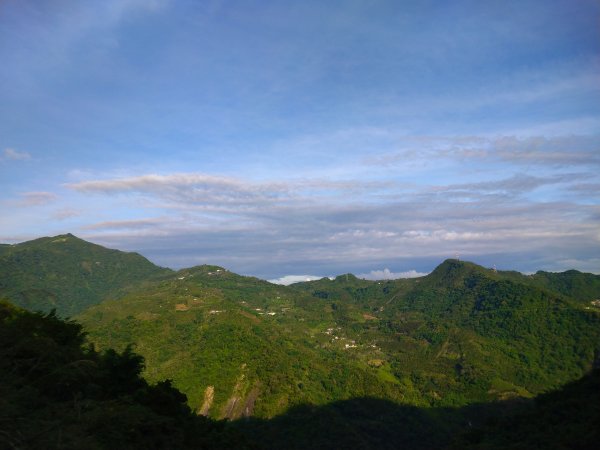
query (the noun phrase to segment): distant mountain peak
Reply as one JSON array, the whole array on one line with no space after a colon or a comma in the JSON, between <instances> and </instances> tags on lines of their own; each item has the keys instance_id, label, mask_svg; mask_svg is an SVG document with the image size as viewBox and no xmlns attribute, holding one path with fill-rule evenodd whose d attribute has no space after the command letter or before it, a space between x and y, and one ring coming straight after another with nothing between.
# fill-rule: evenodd
<instances>
[{"instance_id":1,"label":"distant mountain peak","mask_svg":"<svg viewBox=\"0 0 600 450\"><path fill-rule=\"evenodd\" d=\"M96 304L107 298L117 298L138 284L171 271L157 266L139 254L110 249L88 242L68 233L50 237L45 237L2 248L0 255L0 295L27 309L47 311L55 308L59 314L64 316L76 314L92 304Z\"/></svg>"},{"instance_id":2,"label":"distant mountain peak","mask_svg":"<svg viewBox=\"0 0 600 450\"><path fill-rule=\"evenodd\" d=\"M492 276L495 274L494 269L488 269L474 263L466 261L462 261L457 259L447 259L436 267L430 274L426 276L427 279L439 284L450 285L462 284L466 278L474 274L478 274L486 276Z\"/></svg>"},{"instance_id":3,"label":"distant mountain peak","mask_svg":"<svg viewBox=\"0 0 600 450\"><path fill-rule=\"evenodd\" d=\"M354 281L358 279L354 274L350 273L346 273L346 274L339 275L335 277L334 281L337 282L341 282Z\"/></svg>"},{"instance_id":4,"label":"distant mountain peak","mask_svg":"<svg viewBox=\"0 0 600 450\"><path fill-rule=\"evenodd\" d=\"M466 270L478 267L483 269L483 267L477 265L477 264L466 261L462 261L458 259L450 258L452 259L446 259L433 270L430 275L437 273L446 273L451 271L462 270Z\"/></svg>"}]
</instances>

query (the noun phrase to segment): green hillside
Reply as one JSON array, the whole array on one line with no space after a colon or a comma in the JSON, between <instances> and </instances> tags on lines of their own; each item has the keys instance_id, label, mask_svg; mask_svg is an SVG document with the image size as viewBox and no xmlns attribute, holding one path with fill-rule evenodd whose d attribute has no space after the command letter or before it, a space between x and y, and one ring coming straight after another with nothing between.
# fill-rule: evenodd
<instances>
[{"instance_id":1,"label":"green hillside","mask_svg":"<svg viewBox=\"0 0 600 450\"><path fill-rule=\"evenodd\" d=\"M532 399L472 404L460 407L419 407L375 397L350 398L319 405L307 403L299 404L270 419L252 417L229 421L217 421L193 414L186 404L186 397L165 379L151 385L139 375L144 365L143 359L129 348L119 353L110 348L100 352L85 344L85 337L79 324L62 320L51 314L31 313L0 301L0 432L0 448L55 449L237 449L346 449L381 450L402 448L407 450L446 449L593 449L597 447L600 415L600 373L597 369L578 380Z\"/></svg>"},{"instance_id":2,"label":"green hillside","mask_svg":"<svg viewBox=\"0 0 600 450\"><path fill-rule=\"evenodd\" d=\"M345 330L352 330L357 341L370 343L396 379L410 378L418 384L432 403L447 405L533 394L576 378L589 368L600 337L599 308L584 308L578 300L538 286L536 282L523 275L515 279L514 272L498 272L467 262L448 259L427 276L417 279L373 282L343 277L300 283L292 287L330 303L338 323L345 324ZM367 320L355 320L360 315Z\"/></svg>"},{"instance_id":3,"label":"green hillside","mask_svg":"<svg viewBox=\"0 0 600 450\"><path fill-rule=\"evenodd\" d=\"M136 349L148 361L144 376L151 381L169 378L188 396L190 405L199 412L218 418L235 418L247 415L270 417L300 403L322 404L333 400L358 396L373 396L399 400L405 397L417 404L419 397L408 385L404 390L399 383L388 383L363 361L348 356L343 344L333 346L325 330L336 325L330 308L319 300L255 278L243 277L214 266L201 266L177 272L169 279L117 301L105 302L86 311L79 318L90 333L89 339L103 348L110 347L122 349L129 343L135 343Z\"/></svg>"},{"instance_id":4,"label":"green hillside","mask_svg":"<svg viewBox=\"0 0 600 450\"><path fill-rule=\"evenodd\" d=\"M587 303L592 300L596 300L600 299L600 276L588 273L584 273L574 270L570 270L562 273L555 273L539 271L531 277L538 285L576 299L582 302Z\"/></svg>"},{"instance_id":5,"label":"green hillside","mask_svg":"<svg viewBox=\"0 0 600 450\"><path fill-rule=\"evenodd\" d=\"M183 270L117 301L101 303L78 316L90 334L89 338L103 348L123 349L131 342L146 359L145 377L152 382L171 377L176 387L186 393L193 409L215 418L248 416L271 417L299 404L321 405L332 401L368 396L411 405L454 406L534 395L577 378L589 370L600 336L600 318L596 310L586 310L577 300L538 286L526 278L497 272L469 263L447 260L428 276L419 279L373 282L347 275L284 287L236 274L212 265Z\"/></svg>"},{"instance_id":6,"label":"green hillside","mask_svg":"<svg viewBox=\"0 0 600 450\"><path fill-rule=\"evenodd\" d=\"M395 411L401 416L426 407L444 411L497 401L529 398L577 379L588 371L600 341L600 309L592 304L599 276L577 272L524 274L498 271L456 260L443 261L429 276L413 279L382 281L361 280L350 274L287 286L275 285L256 278L240 276L218 266L200 266L175 272L155 266L139 255L106 249L68 235L0 247L0 296L31 310L56 308L61 316L77 313L90 341L103 351L113 348L125 353L131 343L146 362L142 374L149 384L171 379L175 387L186 394L188 404L197 414L234 420L252 416L258 429L315 408L335 417L363 404L386 410L390 404L409 408Z\"/></svg>"},{"instance_id":7,"label":"green hillside","mask_svg":"<svg viewBox=\"0 0 600 450\"><path fill-rule=\"evenodd\" d=\"M70 234L47 237L18 244L0 246L0 298L10 299L14 303L30 310L48 311L55 309L60 316L72 316L82 311L89 306L98 303L107 298L116 298L133 289L145 281L172 271L157 267L139 254L107 249L80 239Z\"/></svg>"}]
</instances>

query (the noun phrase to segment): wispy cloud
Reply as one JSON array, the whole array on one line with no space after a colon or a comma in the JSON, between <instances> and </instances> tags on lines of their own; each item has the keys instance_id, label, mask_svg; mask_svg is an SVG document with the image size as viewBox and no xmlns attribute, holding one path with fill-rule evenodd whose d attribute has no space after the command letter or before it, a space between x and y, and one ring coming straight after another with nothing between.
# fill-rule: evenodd
<instances>
[{"instance_id":1,"label":"wispy cloud","mask_svg":"<svg viewBox=\"0 0 600 450\"><path fill-rule=\"evenodd\" d=\"M12 148L7 148L3 150L1 160L22 161L31 160L31 155L27 152L23 151L19 151Z\"/></svg>"},{"instance_id":2,"label":"wispy cloud","mask_svg":"<svg viewBox=\"0 0 600 450\"><path fill-rule=\"evenodd\" d=\"M256 198L285 193L285 186L280 184L263 184L244 182L236 179L197 173L181 173L168 175L159 175L153 174L119 179L86 181L77 183L67 184L67 187L80 192L95 193L124 193L131 192L156 194L160 196L170 197L174 195L185 200L199 200L206 199L224 200L236 198L250 200Z\"/></svg>"},{"instance_id":3,"label":"wispy cloud","mask_svg":"<svg viewBox=\"0 0 600 450\"><path fill-rule=\"evenodd\" d=\"M568 185L575 182L580 183L581 181L591 177L591 175L584 173L567 173L563 174L541 177L533 176L525 174L516 174L511 177L497 180L468 183L464 183L441 186L433 186L428 189L424 189L421 195L426 197L431 195L458 198L463 200L481 198L483 196L496 195L498 199L506 199L536 190L537 188L562 184Z\"/></svg>"},{"instance_id":4,"label":"wispy cloud","mask_svg":"<svg viewBox=\"0 0 600 450\"><path fill-rule=\"evenodd\" d=\"M299 201L307 204L321 197L347 195L361 195L384 190L390 187L391 183L382 181L376 182L353 180L336 180L316 179L256 182L238 178L216 176L199 173L177 173L179 174L161 175L155 174L105 180L96 180L65 184L72 190L88 194L139 194L169 201L172 206L185 208L198 207L215 212L232 212L231 207L238 208L239 213L252 209L262 209L268 205L274 205L279 207L297 205Z\"/></svg>"},{"instance_id":5,"label":"wispy cloud","mask_svg":"<svg viewBox=\"0 0 600 450\"><path fill-rule=\"evenodd\" d=\"M36 206L45 205L53 202L57 200L58 196L56 194L49 192L28 192L20 194L21 199L17 203L17 205L22 206Z\"/></svg>"},{"instance_id":6,"label":"wispy cloud","mask_svg":"<svg viewBox=\"0 0 600 450\"><path fill-rule=\"evenodd\" d=\"M490 142L489 155L504 160L517 163L527 162L537 165L565 166L592 165L600 165L600 136L564 136L548 138L543 136L524 138L510 137L496 138Z\"/></svg>"},{"instance_id":7,"label":"wispy cloud","mask_svg":"<svg viewBox=\"0 0 600 450\"><path fill-rule=\"evenodd\" d=\"M123 201L139 207L139 194L144 195L148 210L165 210L162 216L118 221L106 221L88 225L83 230L86 236L117 247L146 249L148 255L160 255L160 264L179 266L204 262L221 264L234 270L265 276L283 273L334 273L334 267L347 267L367 277L416 275L424 270L368 273L367 267L397 264L398 259L447 258L458 252L466 258L478 255L513 253L517 247L523 254L600 250L600 239L594 217L598 214L597 206L554 199L538 201L519 194L554 186L577 186L585 176L579 178L564 174L539 177L521 174L495 180L439 186L424 186L411 192L399 192L397 184L366 186L367 195L331 196L331 188L351 193L351 183L287 180L257 183L242 179L192 174L151 175L118 179L86 181L69 185L76 192L108 199L120 193Z\"/></svg>"},{"instance_id":8,"label":"wispy cloud","mask_svg":"<svg viewBox=\"0 0 600 450\"><path fill-rule=\"evenodd\" d=\"M71 208L63 208L56 211L52 214L52 218L56 220L61 221L69 219L75 217L81 216L82 212L79 210Z\"/></svg>"},{"instance_id":9,"label":"wispy cloud","mask_svg":"<svg viewBox=\"0 0 600 450\"><path fill-rule=\"evenodd\" d=\"M158 218L146 218L146 219L111 221L102 222L84 226L82 229L87 230L122 230L133 229L137 230L147 228L155 228L165 224L166 220Z\"/></svg>"},{"instance_id":10,"label":"wispy cloud","mask_svg":"<svg viewBox=\"0 0 600 450\"><path fill-rule=\"evenodd\" d=\"M386 165L404 164L407 160L429 158L433 160L445 159L459 161L505 162L517 165L526 165L560 167L593 166L600 165L600 135L572 135L551 137L540 136L526 137L507 136L495 137L473 136L435 137L423 137L405 138L404 149L395 153L380 156L364 161L370 164L388 166Z\"/></svg>"}]
</instances>

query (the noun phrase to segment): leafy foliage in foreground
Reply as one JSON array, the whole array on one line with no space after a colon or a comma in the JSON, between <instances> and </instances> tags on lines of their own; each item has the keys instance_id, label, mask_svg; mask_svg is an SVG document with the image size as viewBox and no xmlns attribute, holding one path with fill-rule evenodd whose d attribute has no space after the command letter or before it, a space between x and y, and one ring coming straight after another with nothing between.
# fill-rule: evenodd
<instances>
[{"instance_id":1,"label":"leafy foliage in foreground","mask_svg":"<svg viewBox=\"0 0 600 450\"><path fill-rule=\"evenodd\" d=\"M55 309L58 315L65 317L75 315L90 306L108 298L117 298L138 287L144 282L172 271L158 267L140 255L108 249L82 240L70 234L47 237L14 245L0 245L0 298L6 298L15 304L30 310L48 312Z\"/></svg>"},{"instance_id":2,"label":"leafy foliage in foreground","mask_svg":"<svg viewBox=\"0 0 600 450\"><path fill-rule=\"evenodd\" d=\"M29 313L2 301L0 303L0 448L26 449L85 449L122 448L154 449L173 448L230 448L233 442L237 448L244 448L243 442L238 439L230 441L231 432L224 433L224 424L193 415L186 403L186 397L165 381L150 386L140 375L144 360L128 348L121 353L110 350L100 353L89 347L83 347L84 339L80 325L57 318L54 314Z\"/></svg>"}]
</instances>

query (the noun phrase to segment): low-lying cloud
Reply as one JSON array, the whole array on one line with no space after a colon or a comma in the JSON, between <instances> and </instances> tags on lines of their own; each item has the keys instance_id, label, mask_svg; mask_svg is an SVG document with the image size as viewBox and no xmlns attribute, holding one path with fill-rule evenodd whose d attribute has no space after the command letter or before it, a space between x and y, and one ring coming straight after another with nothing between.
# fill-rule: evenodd
<instances>
[{"instance_id":1,"label":"low-lying cloud","mask_svg":"<svg viewBox=\"0 0 600 450\"><path fill-rule=\"evenodd\" d=\"M413 269L408 271L398 272L392 272L386 268L382 270L373 270L368 273L359 274L357 277L369 280L389 280L407 278L413 278L420 277L424 276L428 274L427 272L419 272Z\"/></svg>"},{"instance_id":2,"label":"low-lying cloud","mask_svg":"<svg viewBox=\"0 0 600 450\"><path fill-rule=\"evenodd\" d=\"M285 276L273 279L268 280L270 283L284 285L289 285L294 283L318 280L324 277L309 275L285 275Z\"/></svg>"}]
</instances>

